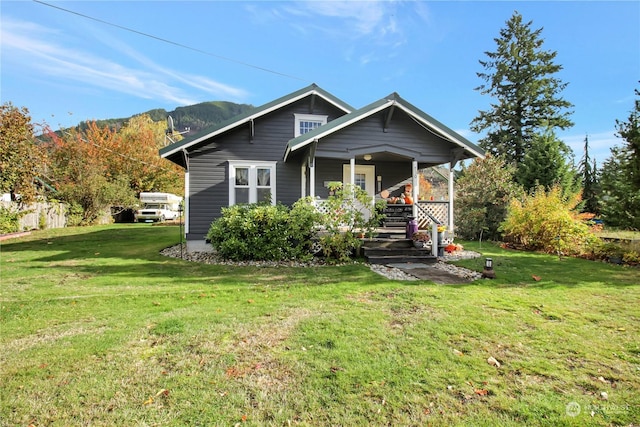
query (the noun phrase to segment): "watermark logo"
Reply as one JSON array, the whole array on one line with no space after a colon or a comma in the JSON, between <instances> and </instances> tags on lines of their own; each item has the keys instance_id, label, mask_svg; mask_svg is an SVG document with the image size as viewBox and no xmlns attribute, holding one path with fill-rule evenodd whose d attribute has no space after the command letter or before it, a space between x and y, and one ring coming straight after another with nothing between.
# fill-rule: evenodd
<instances>
[{"instance_id":1,"label":"watermark logo","mask_svg":"<svg viewBox=\"0 0 640 427\"><path fill-rule=\"evenodd\" d=\"M566 410L566 414L571 417L575 417L579 415L581 411L581 407L580 406L577 402L573 401L567 404L565 410Z\"/></svg>"}]
</instances>

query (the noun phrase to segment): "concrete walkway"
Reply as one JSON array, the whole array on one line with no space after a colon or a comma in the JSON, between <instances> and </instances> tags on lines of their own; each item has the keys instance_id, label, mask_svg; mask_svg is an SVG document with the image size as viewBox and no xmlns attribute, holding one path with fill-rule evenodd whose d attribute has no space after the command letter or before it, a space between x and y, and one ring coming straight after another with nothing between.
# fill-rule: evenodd
<instances>
[{"instance_id":1,"label":"concrete walkway","mask_svg":"<svg viewBox=\"0 0 640 427\"><path fill-rule=\"evenodd\" d=\"M435 268L433 264L411 263L399 263L397 264L389 264L390 267L396 268L421 280L427 280L432 281L437 284L458 284L471 283L474 279L469 277L465 277L440 268Z\"/></svg>"}]
</instances>

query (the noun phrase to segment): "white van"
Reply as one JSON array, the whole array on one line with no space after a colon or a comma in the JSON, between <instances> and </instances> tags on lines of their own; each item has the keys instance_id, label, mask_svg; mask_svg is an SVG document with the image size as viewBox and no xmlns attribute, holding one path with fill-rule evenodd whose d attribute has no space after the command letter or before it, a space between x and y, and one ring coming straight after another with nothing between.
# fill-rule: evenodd
<instances>
[{"instance_id":1,"label":"white van","mask_svg":"<svg viewBox=\"0 0 640 427\"><path fill-rule=\"evenodd\" d=\"M137 210L134 215L136 222L161 222L167 220L174 220L180 216L180 205L182 201L182 197L168 193L143 192L139 195L142 208Z\"/></svg>"}]
</instances>

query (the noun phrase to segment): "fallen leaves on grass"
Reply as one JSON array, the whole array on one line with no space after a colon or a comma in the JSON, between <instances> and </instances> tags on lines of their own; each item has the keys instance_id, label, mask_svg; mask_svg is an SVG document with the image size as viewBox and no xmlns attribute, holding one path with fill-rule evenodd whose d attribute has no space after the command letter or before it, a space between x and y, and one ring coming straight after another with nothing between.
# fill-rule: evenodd
<instances>
[{"instance_id":1,"label":"fallen leaves on grass","mask_svg":"<svg viewBox=\"0 0 640 427\"><path fill-rule=\"evenodd\" d=\"M541 277L536 275L532 275L532 278L535 279L533 280L537 282L541 280Z\"/></svg>"},{"instance_id":2,"label":"fallen leaves on grass","mask_svg":"<svg viewBox=\"0 0 640 427\"><path fill-rule=\"evenodd\" d=\"M500 368L501 364L499 361L492 356L487 359L487 363L491 365L497 367L495 368Z\"/></svg>"},{"instance_id":3,"label":"fallen leaves on grass","mask_svg":"<svg viewBox=\"0 0 640 427\"><path fill-rule=\"evenodd\" d=\"M166 389L160 389L153 397L149 397L148 399L143 402L143 405L148 406L146 405L151 405L154 401L154 397L156 398L164 396L165 397L169 395L169 391Z\"/></svg>"}]
</instances>

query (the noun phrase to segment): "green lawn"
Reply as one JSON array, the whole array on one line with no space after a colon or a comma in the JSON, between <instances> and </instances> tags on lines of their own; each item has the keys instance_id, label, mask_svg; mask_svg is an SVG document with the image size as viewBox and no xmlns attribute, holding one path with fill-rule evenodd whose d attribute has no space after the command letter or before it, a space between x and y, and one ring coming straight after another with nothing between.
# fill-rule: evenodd
<instances>
[{"instance_id":1,"label":"green lawn","mask_svg":"<svg viewBox=\"0 0 640 427\"><path fill-rule=\"evenodd\" d=\"M439 286L427 281L397 282L375 274L364 265L303 268L248 268L197 264L161 256L158 251L178 241L179 228L134 224L42 231L23 238L2 242L0 264L0 426L82 426L341 425L425 425L538 426L632 425L640 423L640 270L601 263L505 250L489 243L464 245L494 259L497 279L456 286ZM481 271L482 258L458 263ZM501 362L499 369L486 361L490 356Z\"/></svg>"}]
</instances>

